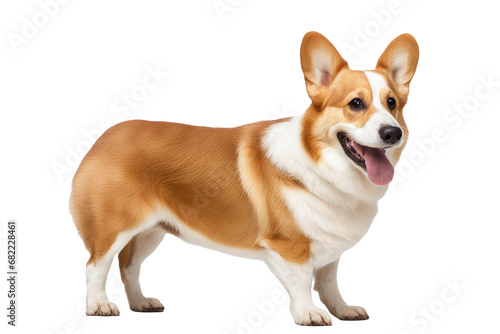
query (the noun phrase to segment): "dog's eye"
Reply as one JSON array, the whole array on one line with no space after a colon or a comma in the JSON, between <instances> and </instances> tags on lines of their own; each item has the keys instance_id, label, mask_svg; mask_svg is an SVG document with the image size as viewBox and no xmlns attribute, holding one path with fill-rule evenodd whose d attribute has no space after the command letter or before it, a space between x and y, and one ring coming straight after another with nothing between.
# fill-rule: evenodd
<instances>
[{"instance_id":1,"label":"dog's eye","mask_svg":"<svg viewBox=\"0 0 500 334\"><path fill-rule=\"evenodd\" d=\"M359 111L363 109L364 107L364 105L362 100L358 98L355 98L349 102L349 107L350 105L351 110L355 111Z\"/></svg>"},{"instance_id":2,"label":"dog's eye","mask_svg":"<svg viewBox=\"0 0 500 334\"><path fill-rule=\"evenodd\" d=\"M389 98L387 101L388 108L391 110L393 110L396 106L396 102L394 98Z\"/></svg>"}]
</instances>

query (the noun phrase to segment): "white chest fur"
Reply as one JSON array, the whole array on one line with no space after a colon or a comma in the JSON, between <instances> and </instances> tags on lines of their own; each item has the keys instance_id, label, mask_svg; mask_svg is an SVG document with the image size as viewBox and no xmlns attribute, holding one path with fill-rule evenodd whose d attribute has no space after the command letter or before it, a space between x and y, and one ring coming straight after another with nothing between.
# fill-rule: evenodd
<instances>
[{"instance_id":1,"label":"white chest fur","mask_svg":"<svg viewBox=\"0 0 500 334\"><path fill-rule=\"evenodd\" d=\"M318 165L312 161L305 151L300 137L302 116L297 116L286 122L275 124L269 130L263 140L263 144L267 151L268 158L279 168L297 178L307 188L302 190L292 189L282 189L283 195L299 226L304 234L312 240L311 248L313 265L318 268L336 260L343 252L356 244L367 232L377 212L377 200L385 193L385 189L379 189L365 188L363 194L352 194L352 189L362 189L368 180L355 169L350 166L348 161L342 156L343 152L338 152L331 148L324 162Z\"/></svg>"},{"instance_id":2,"label":"white chest fur","mask_svg":"<svg viewBox=\"0 0 500 334\"><path fill-rule=\"evenodd\" d=\"M367 204L349 196L341 201L336 203L328 202L307 191L285 190L284 193L287 204L292 211L296 220L304 234L312 240L311 250L313 265L316 268L322 267L327 264L334 261L339 258L342 253L353 246L366 234L377 211L377 204Z\"/></svg>"}]
</instances>

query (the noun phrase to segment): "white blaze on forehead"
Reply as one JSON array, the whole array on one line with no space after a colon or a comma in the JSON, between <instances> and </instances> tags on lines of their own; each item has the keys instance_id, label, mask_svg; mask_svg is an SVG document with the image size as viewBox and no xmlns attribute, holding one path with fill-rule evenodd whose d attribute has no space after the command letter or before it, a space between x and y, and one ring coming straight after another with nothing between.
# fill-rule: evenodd
<instances>
[{"instance_id":1,"label":"white blaze on forehead","mask_svg":"<svg viewBox=\"0 0 500 334\"><path fill-rule=\"evenodd\" d=\"M388 85L384 77L380 74L373 72L365 71L365 75L366 75L370 85L372 93L372 103L377 110L377 111L372 117L378 118L382 123L385 119L386 125L399 126L399 124L395 118L390 114L382 104L381 100L380 95L381 90L385 88L389 89Z\"/></svg>"},{"instance_id":2,"label":"white blaze on forehead","mask_svg":"<svg viewBox=\"0 0 500 334\"><path fill-rule=\"evenodd\" d=\"M380 98L380 93L383 88L388 87L387 83L384 77L380 74L373 72L366 71L364 72L369 82L371 88L372 94L372 102L374 106L375 106L377 110L384 109L381 103Z\"/></svg>"}]
</instances>

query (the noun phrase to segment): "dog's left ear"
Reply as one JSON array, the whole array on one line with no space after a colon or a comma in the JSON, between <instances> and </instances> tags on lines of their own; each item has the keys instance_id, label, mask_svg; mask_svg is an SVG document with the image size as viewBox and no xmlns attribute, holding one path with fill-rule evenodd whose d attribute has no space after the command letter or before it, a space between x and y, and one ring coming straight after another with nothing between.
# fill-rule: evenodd
<instances>
[{"instance_id":1,"label":"dog's left ear","mask_svg":"<svg viewBox=\"0 0 500 334\"><path fill-rule=\"evenodd\" d=\"M389 76L398 87L403 94L407 95L409 90L409 84L416 70L419 57L419 47L414 37L409 34L402 34L393 40L388 46L379 59L376 68L378 70L386 72L386 75Z\"/></svg>"},{"instance_id":2,"label":"dog's left ear","mask_svg":"<svg viewBox=\"0 0 500 334\"><path fill-rule=\"evenodd\" d=\"M304 36L301 46L300 53L301 65L306 83L307 92L313 104L320 110L323 108L328 96L329 87L337 74L344 68L348 68L348 64L340 55L336 49L324 36L317 32L311 31Z\"/></svg>"}]
</instances>

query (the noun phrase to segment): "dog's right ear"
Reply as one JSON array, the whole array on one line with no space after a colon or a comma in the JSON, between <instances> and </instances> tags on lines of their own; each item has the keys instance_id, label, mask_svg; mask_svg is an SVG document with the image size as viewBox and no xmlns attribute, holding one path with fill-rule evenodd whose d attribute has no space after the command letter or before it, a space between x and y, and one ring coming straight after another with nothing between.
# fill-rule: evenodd
<instances>
[{"instance_id":1,"label":"dog's right ear","mask_svg":"<svg viewBox=\"0 0 500 334\"><path fill-rule=\"evenodd\" d=\"M301 65L305 80L307 92L313 103L319 110L323 109L327 98L328 88L337 74L344 68L348 68L348 64L340 55L336 49L324 36L317 32L311 31L306 34L302 41L300 53Z\"/></svg>"}]
</instances>

